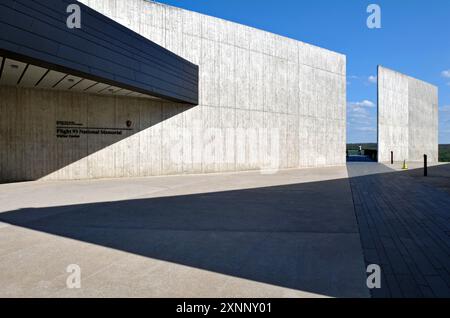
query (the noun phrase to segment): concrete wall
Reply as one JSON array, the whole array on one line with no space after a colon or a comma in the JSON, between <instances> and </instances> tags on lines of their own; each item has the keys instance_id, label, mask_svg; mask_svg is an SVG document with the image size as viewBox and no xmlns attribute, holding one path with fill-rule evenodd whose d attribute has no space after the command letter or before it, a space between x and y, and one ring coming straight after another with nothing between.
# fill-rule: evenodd
<instances>
[{"instance_id":1,"label":"concrete wall","mask_svg":"<svg viewBox=\"0 0 450 318\"><path fill-rule=\"evenodd\" d=\"M144 175L158 175L177 171L172 167L162 164L162 156L171 150L162 147L163 134L168 130L165 118L170 118L173 108L172 104L143 98L117 97L58 91L0 86L0 150L0 181L8 181L46 179L74 179L137 176ZM57 138L56 121L68 120L83 124L83 127L123 128L122 134L83 134L78 138ZM127 120L132 121L131 129L125 131ZM99 130L91 129L91 133Z\"/></svg>"},{"instance_id":2,"label":"concrete wall","mask_svg":"<svg viewBox=\"0 0 450 318\"><path fill-rule=\"evenodd\" d=\"M423 161L423 155L427 154L430 162L438 162L438 90L435 86L383 67L378 66L378 158L380 162L390 162L390 152L394 151L394 161L401 161L406 160L413 161Z\"/></svg>"},{"instance_id":3,"label":"concrete wall","mask_svg":"<svg viewBox=\"0 0 450 318\"><path fill-rule=\"evenodd\" d=\"M82 0L83 3L199 66L200 101L198 106L186 109L186 105L121 98L89 96L70 93L26 90L14 88L2 88L1 94L10 97L2 101L2 110L13 114L2 129L2 141L10 159L2 167L2 176L14 176L8 179L60 179L221 172L260 169L311 167L345 164L346 134L346 60L344 55L252 28L192 12L156 3L139 0ZM81 136L78 141L55 140L55 120L80 120L85 125L121 125L128 116L141 124L126 138L91 141L92 136ZM56 170L51 173L27 173L29 165L38 165L31 158L40 159L42 150L48 148L57 153L52 157L44 158L45 162L66 156L71 157L60 164L46 163ZM37 136L29 142L21 134ZM26 157L20 143L28 143ZM277 145L266 152L264 145ZM19 130L15 122L26 124ZM41 111L52 113L48 119ZM276 149L276 159L272 149Z\"/></svg>"}]
</instances>

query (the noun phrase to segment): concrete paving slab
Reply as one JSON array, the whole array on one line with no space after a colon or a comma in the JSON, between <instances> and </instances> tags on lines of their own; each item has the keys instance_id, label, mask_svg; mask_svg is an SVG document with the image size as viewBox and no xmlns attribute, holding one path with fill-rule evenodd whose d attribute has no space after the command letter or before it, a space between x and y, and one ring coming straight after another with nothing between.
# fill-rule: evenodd
<instances>
[{"instance_id":1,"label":"concrete paving slab","mask_svg":"<svg viewBox=\"0 0 450 318\"><path fill-rule=\"evenodd\" d=\"M0 228L0 296L9 297L273 297L368 297L369 293L365 285L365 265L345 166L315 169L287 170L271 175L262 175L256 172L226 174L89 181L57 182L36 182L0 185L0 221L7 226ZM77 263L82 269L82 289L66 289L66 266Z\"/></svg>"}]
</instances>

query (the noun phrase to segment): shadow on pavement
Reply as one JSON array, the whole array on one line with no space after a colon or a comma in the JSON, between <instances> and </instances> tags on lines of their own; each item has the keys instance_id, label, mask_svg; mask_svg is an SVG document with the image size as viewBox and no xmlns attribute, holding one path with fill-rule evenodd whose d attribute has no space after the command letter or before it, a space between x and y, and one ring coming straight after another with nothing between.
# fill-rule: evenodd
<instances>
[{"instance_id":1,"label":"shadow on pavement","mask_svg":"<svg viewBox=\"0 0 450 318\"><path fill-rule=\"evenodd\" d=\"M382 269L382 289L372 291L373 297L422 297L449 296L450 242L450 194L416 181L413 172L393 172L380 166L380 174L364 175L364 169L357 171L349 165L350 179L343 179L250 189L210 193L42 208L29 208L1 213L0 221L26 228L166 261L260 282L333 297L367 297L365 264L379 264ZM431 176L440 169L431 167Z\"/></svg>"},{"instance_id":2,"label":"shadow on pavement","mask_svg":"<svg viewBox=\"0 0 450 318\"><path fill-rule=\"evenodd\" d=\"M370 169L381 171L389 168L384 165L377 164L373 166L355 165L348 165L350 181L366 265L377 264L381 266L382 278L381 289L372 289L372 297L450 297L450 193L441 190L443 185L450 186L450 165L428 167L428 177L423 177L423 169L416 169L398 172L370 174Z\"/></svg>"},{"instance_id":3,"label":"shadow on pavement","mask_svg":"<svg viewBox=\"0 0 450 318\"><path fill-rule=\"evenodd\" d=\"M0 214L0 221L18 226L162 260L265 283L328 296L351 297L367 297L364 264L356 220L354 215L348 179L212 193L67 206L18 210Z\"/></svg>"}]
</instances>

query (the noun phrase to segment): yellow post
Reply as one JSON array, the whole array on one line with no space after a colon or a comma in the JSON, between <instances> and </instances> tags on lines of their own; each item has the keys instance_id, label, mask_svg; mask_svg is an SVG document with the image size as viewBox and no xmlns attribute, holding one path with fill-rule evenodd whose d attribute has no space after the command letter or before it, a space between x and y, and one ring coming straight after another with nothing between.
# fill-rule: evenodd
<instances>
[{"instance_id":1,"label":"yellow post","mask_svg":"<svg viewBox=\"0 0 450 318\"><path fill-rule=\"evenodd\" d=\"M408 168L406 161L407 160L404 160L402 169L405 170L409 169Z\"/></svg>"}]
</instances>

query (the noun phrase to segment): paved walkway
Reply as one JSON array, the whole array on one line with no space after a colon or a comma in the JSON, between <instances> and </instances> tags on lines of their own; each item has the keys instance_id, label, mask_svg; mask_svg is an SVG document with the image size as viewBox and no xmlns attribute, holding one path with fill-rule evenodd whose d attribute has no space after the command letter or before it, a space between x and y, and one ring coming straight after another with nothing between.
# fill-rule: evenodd
<instances>
[{"instance_id":1,"label":"paved walkway","mask_svg":"<svg viewBox=\"0 0 450 318\"><path fill-rule=\"evenodd\" d=\"M365 284L366 276L360 238L345 166L332 168L281 171L274 175L262 175L256 172L249 173L70 182L40 182L0 185L0 296L7 297L35 296L44 297L341 297L370 297ZM70 264L80 265L82 272L81 289L66 289L66 267Z\"/></svg>"},{"instance_id":2,"label":"paved walkway","mask_svg":"<svg viewBox=\"0 0 450 318\"><path fill-rule=\"evenodd\" d=\"M382 289L372 291L372 297L450 297L450 194L442 190L439 185L450 184L450 178L443 180L444 176L450 176L450 165L433 167L429 168L429 179L422 178L422 170L399 172L400 162L393 166L374 163L352 163L348 166L354 203L360 231L366 264L380 264L382 269ZM413 165L409 167L418 168L420 164Z\"/></svg>"},{"instance_id":3,"label":"paved walkway","mask_svg":"<svg viewBox=\"0 0 450 318\"><path fill-rule=\"evenodd\" d=\"M382 269L382 289L372 291L372 297L423 297L450 296L450 165L430 167L428 179L422 178L418 164L410 164L411 171L400 172L401 163L391 165L357 162L342 167L281 171L273 175L262 175L256 172L247 173L68 182L37 182L0 185L0 297L305 297L369 297L365 269L368 264L380 264ZM82 289L67 289L68 264L78 264L82 271Z\"/></svg>"}]
</instances>

